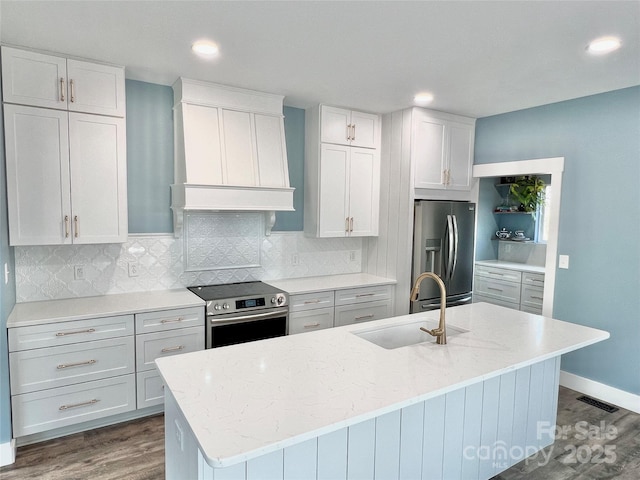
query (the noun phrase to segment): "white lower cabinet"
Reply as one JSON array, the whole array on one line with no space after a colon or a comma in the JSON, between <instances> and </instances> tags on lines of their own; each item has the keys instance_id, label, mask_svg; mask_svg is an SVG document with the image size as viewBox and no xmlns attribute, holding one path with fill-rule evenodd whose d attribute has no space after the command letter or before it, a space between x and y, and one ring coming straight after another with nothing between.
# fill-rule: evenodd
<instances>
[{"instance_id":1,"label":"white lower cabinet","mask_svg":"<svg viewBox=\"0 0 640 480\"><path fill-rule=\"evenodd\" d=\"M136 388L137 408L144 408L162 404L164 400L164 386L161 378L158 374L156 370L150 370L137 373L136 376Z\"/></svg>"},{"instance_id":2,"label":"white lower cabinet","mask_svg":"<svg viewBox=\"0 0 640 480\"><path fill-rule=\"evenodd\" d=\"M536 314L542 314L544 280L544 274L483 265L476 265L474 284L474 302L486 302Z\"/></svg>"},{"instance_id":3,"label":"white lower cabinet","mask_svg":"<svg viewBox=\"0 0 640 480\"><path fill-rule=\"evenodd\" d=\"M387 285L362 287L290 295L289 334L295 334L356 323L376 320L388 317L391 313L391 285Z\"/></svg>"}]
</instances>

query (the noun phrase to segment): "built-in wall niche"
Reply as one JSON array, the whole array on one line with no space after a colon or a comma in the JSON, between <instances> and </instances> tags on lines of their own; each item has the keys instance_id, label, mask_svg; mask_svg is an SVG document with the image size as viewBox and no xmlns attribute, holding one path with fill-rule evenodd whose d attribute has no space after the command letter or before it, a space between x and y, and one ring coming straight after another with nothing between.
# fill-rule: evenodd
<instances>
[{"instance_id":1,"label":"built-in wall niche","mask_svg":"<svg viewBox=\"0 0 640 480\"><path fill-rule=\"evenodd\" d=\"M200 271L243 268L260 267L260 259L261 243L264 232L264 214L260 212L190 212L184 212L184 249L185 271Z\"/></svg>"}]
</instances>

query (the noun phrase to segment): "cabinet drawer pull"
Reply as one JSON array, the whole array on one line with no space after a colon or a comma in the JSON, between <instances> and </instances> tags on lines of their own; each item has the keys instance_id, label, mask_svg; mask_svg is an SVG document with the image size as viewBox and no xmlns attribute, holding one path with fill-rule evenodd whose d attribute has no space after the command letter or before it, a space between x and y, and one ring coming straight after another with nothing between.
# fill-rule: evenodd
<instances>
[{"instance_id":1,"label":"cabinet drawer pull","mask_svg":"<svg viewBox=\"0 0 640 480\"><path fill-rule=\"evenodd\" d=\"M60 332L56 333L56 336L59 337L70 335L88 333L94 333L96 330L93 328L88 328L90 329L67 332Z\"/></svg>"},{"instance_id":2,"label":"cabinet drawer pull","mask_svg":"<svg viewBox=\"0 0 640 480\"><path fill-rule=\"evenodd\" d=\"M183 321L183 317L179 317L176 319L165 319L161 320L160 324L174 323L181 322Z\"/></svg>"},{"instance_id":3,"label":"cabinet drawer pull","mask_svg":"<svg viewBox=\"0 0 640 480\"><path fill-rule=\"evenodd\" d=\"M543 298L538 296L532 296L529 298L536 299L542 301L543 301Z\"/></svg>"},{"instance_id":4,"label":"cabinet drawer pull","mask_svg":"<svg viewBox=\"0 0 640 480\"><path fill-rule=\"evenodd\" d=\"M184 345L177 345L179 346L167 347L163 348L161 351L162 353L166 353L170 352L177 351L184 349Z\"/></svg>"},{"instance_id":5,"label":"cabinet drawer pull","mask_svg":"<svg viewBox=\"0 0 640 480\"><path fill-rule=\"evenodd\" d=\"M503 292L503 289L496 288L492 287L487 287L488 290L492 290L500 292Z\"/></svg>"},{"instance_id":6,"label":"cabinet drawer pull","mask_svg":"<svg viewBox=\"0 0 640 480\"><path fill-rule=\"evenodd\" d=\"M65 101L64 90L65 85L64 84L64 78L62 77L60 77L60 101Z\"/></svg>"},{"instance_id":7,"label":"cabinet drawer pull","mask_svg":"<svg viewBox=\"0 0 640 480\"><path fill-rule=\"evenodd\" d=\"M364 297L373 296L376 294L374 293L367 293L363 294L356 294L355 297L357 298Z\"/></svg>"},{"instance_id":8,"label":"cabinet drawer pull","mask_svg":"<svg viewBox=\"0 0 640 480\"><path fill-rule=\"evenodd\" d=\"M374 318L374 314L368 314L370 315L365 315L357 317L356 316L354 320L358 321L361 320L367 319Z\"/></svg>"},{"instance_id":9,"label":"cabinet drawer pull","mask_svg":"<svg viewBox=\"0 0 640 480\"><path fill-rule=\"evenodd\" d=\"M504 274L503 273L491 272L486 272L491 275L504 276Z\"/></svg>"},{"instance_id":10,"label":"cabinet drawer pull","mask_svg":"<svg viewBox=\"0 0 640 480\"><path fill-rule=\"evenodd\" d=\"M309 324L304 325L304 328L315 328L321 325L319 324L321 323L315 322L317 323Z\"/></svg>"},{"instance_id":11,"label":"cabinet drawer pull","mask_svg":"<svg viewBox=\"0 0 640 480\"><path fill-rule=\"evenodd\" d=\"M85 406L91 405L95 404L99 402L99 399L93 399L86 402L76 403L78 404L64 405L60 406L58 410L63 411L70 409Z\"/></svg>"},{"instance_id":12,"label":"cabinet drawer pull","mask_svg":"<svg viewBox=\"0 0 640 480\"><path fill-rule=\"evenodd\" d=\"M315 304L320 303L320 300L318 299L314 299L312 300L308 300L304 301L304 304Z\"/></svg>"},{"instance_id":13,"label":"cabinet drawer pull","mask_svg":"<svg viewBox=\"0 0 640 480\"><path fill-rule=\"evenodd\" d=\"M68 238L70 233L69 230L69 216L67 215L64 216L65 230L65 238Z\"/></svg>"},{"instance_id":14,"label":"cabinet drawer pull","mask_svg":"<svg viewBox=\"0 0 640 480\"><path fill-rule=\"evenodd\" d=\"M92 365L96 363L98 361L94 359L91 359L91 360L80 362L65 364L61 364L57 365L57 369L63 369L71 367L82 366Z\"/></svg>"},{"instance_id":15,"label":"cabinet drawer pull","mask_svg":"<svg viewBox=\"0 0 640 480\"><path fill-rule=\"evenodd\" d=\"M72 78L70 81L70 90L71 88L70 97L70 101L73 103L75 100L75 94L74 81Z\"/></svg>"}]
</instances>

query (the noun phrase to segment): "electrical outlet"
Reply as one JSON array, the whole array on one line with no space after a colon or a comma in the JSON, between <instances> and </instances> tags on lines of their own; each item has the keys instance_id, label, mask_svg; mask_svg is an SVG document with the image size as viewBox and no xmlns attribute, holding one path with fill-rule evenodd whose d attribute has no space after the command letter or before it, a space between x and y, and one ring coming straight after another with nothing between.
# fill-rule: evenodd
<instances>
[{"instance_id":1,"label":"electrical outlet","mask_svg":"<svg viewBox=\"0 0 640 480\"><path fill-rule=\"evenodd\" d=\"M83 265L75 265L74 268L74 279L77 280L83 280L84 278L84 269Z\"/></svg>"},{"instance_id":2,"label":"electrical outlet","mask_svg":"<svg viewBox=\"0 0 640 480\"><path fill-rule=\"evenodd\" d=\"M139 266L138 262L129 262L128 265L128 273L129 277L137 277L139 273Z\"/></svg>"},{"instance_id":3,"label":"electrical outlet","mask_svg":"<svg viewBox=\"0 0 640 480\"><path fill-rule=\"evenodd\" d=\"M291 263L294 267L295 266L299 265L299 256L297 253L293 253L291 257Z\"/></svg>"},{"instance_id":4,"label":"electrical outlet","mask_svg":"<svg viewBox=\"0 0 640 480\"><path fill-rule=\"evenodd\" d=\"M349 261L354 262L356 259L356 252L354 251L350 251L349 254Z\"/></svg>"},{"instance_id":5,"label":"electrical outlet","mask_svg":"<svg viewBox=\"0 0 640 480\"><path fill-rule=\"evenodd\" d=\"M175 423L176 431L175 429L176 440L180 449L180 451L184 451L184 436L183 431L177 419L176 418Z\"/></svg>"}]
</instances>

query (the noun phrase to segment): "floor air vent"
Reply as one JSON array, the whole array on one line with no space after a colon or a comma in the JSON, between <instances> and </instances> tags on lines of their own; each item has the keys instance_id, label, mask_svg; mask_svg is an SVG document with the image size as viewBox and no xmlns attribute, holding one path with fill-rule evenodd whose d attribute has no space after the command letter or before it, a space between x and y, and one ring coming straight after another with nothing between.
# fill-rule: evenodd
<instances>
[{"instance_id":1,"label":"floor air vent","mask_svg":"<svg viewBox=\"0 0 640 480\"><path fill-rule=\"evenodd\" d=\"M581 396L576 399L578 400L603 410L609 413L617 412L619 408L602 402L593 398L586 396Z\"/></svg>"}]
</instances>

